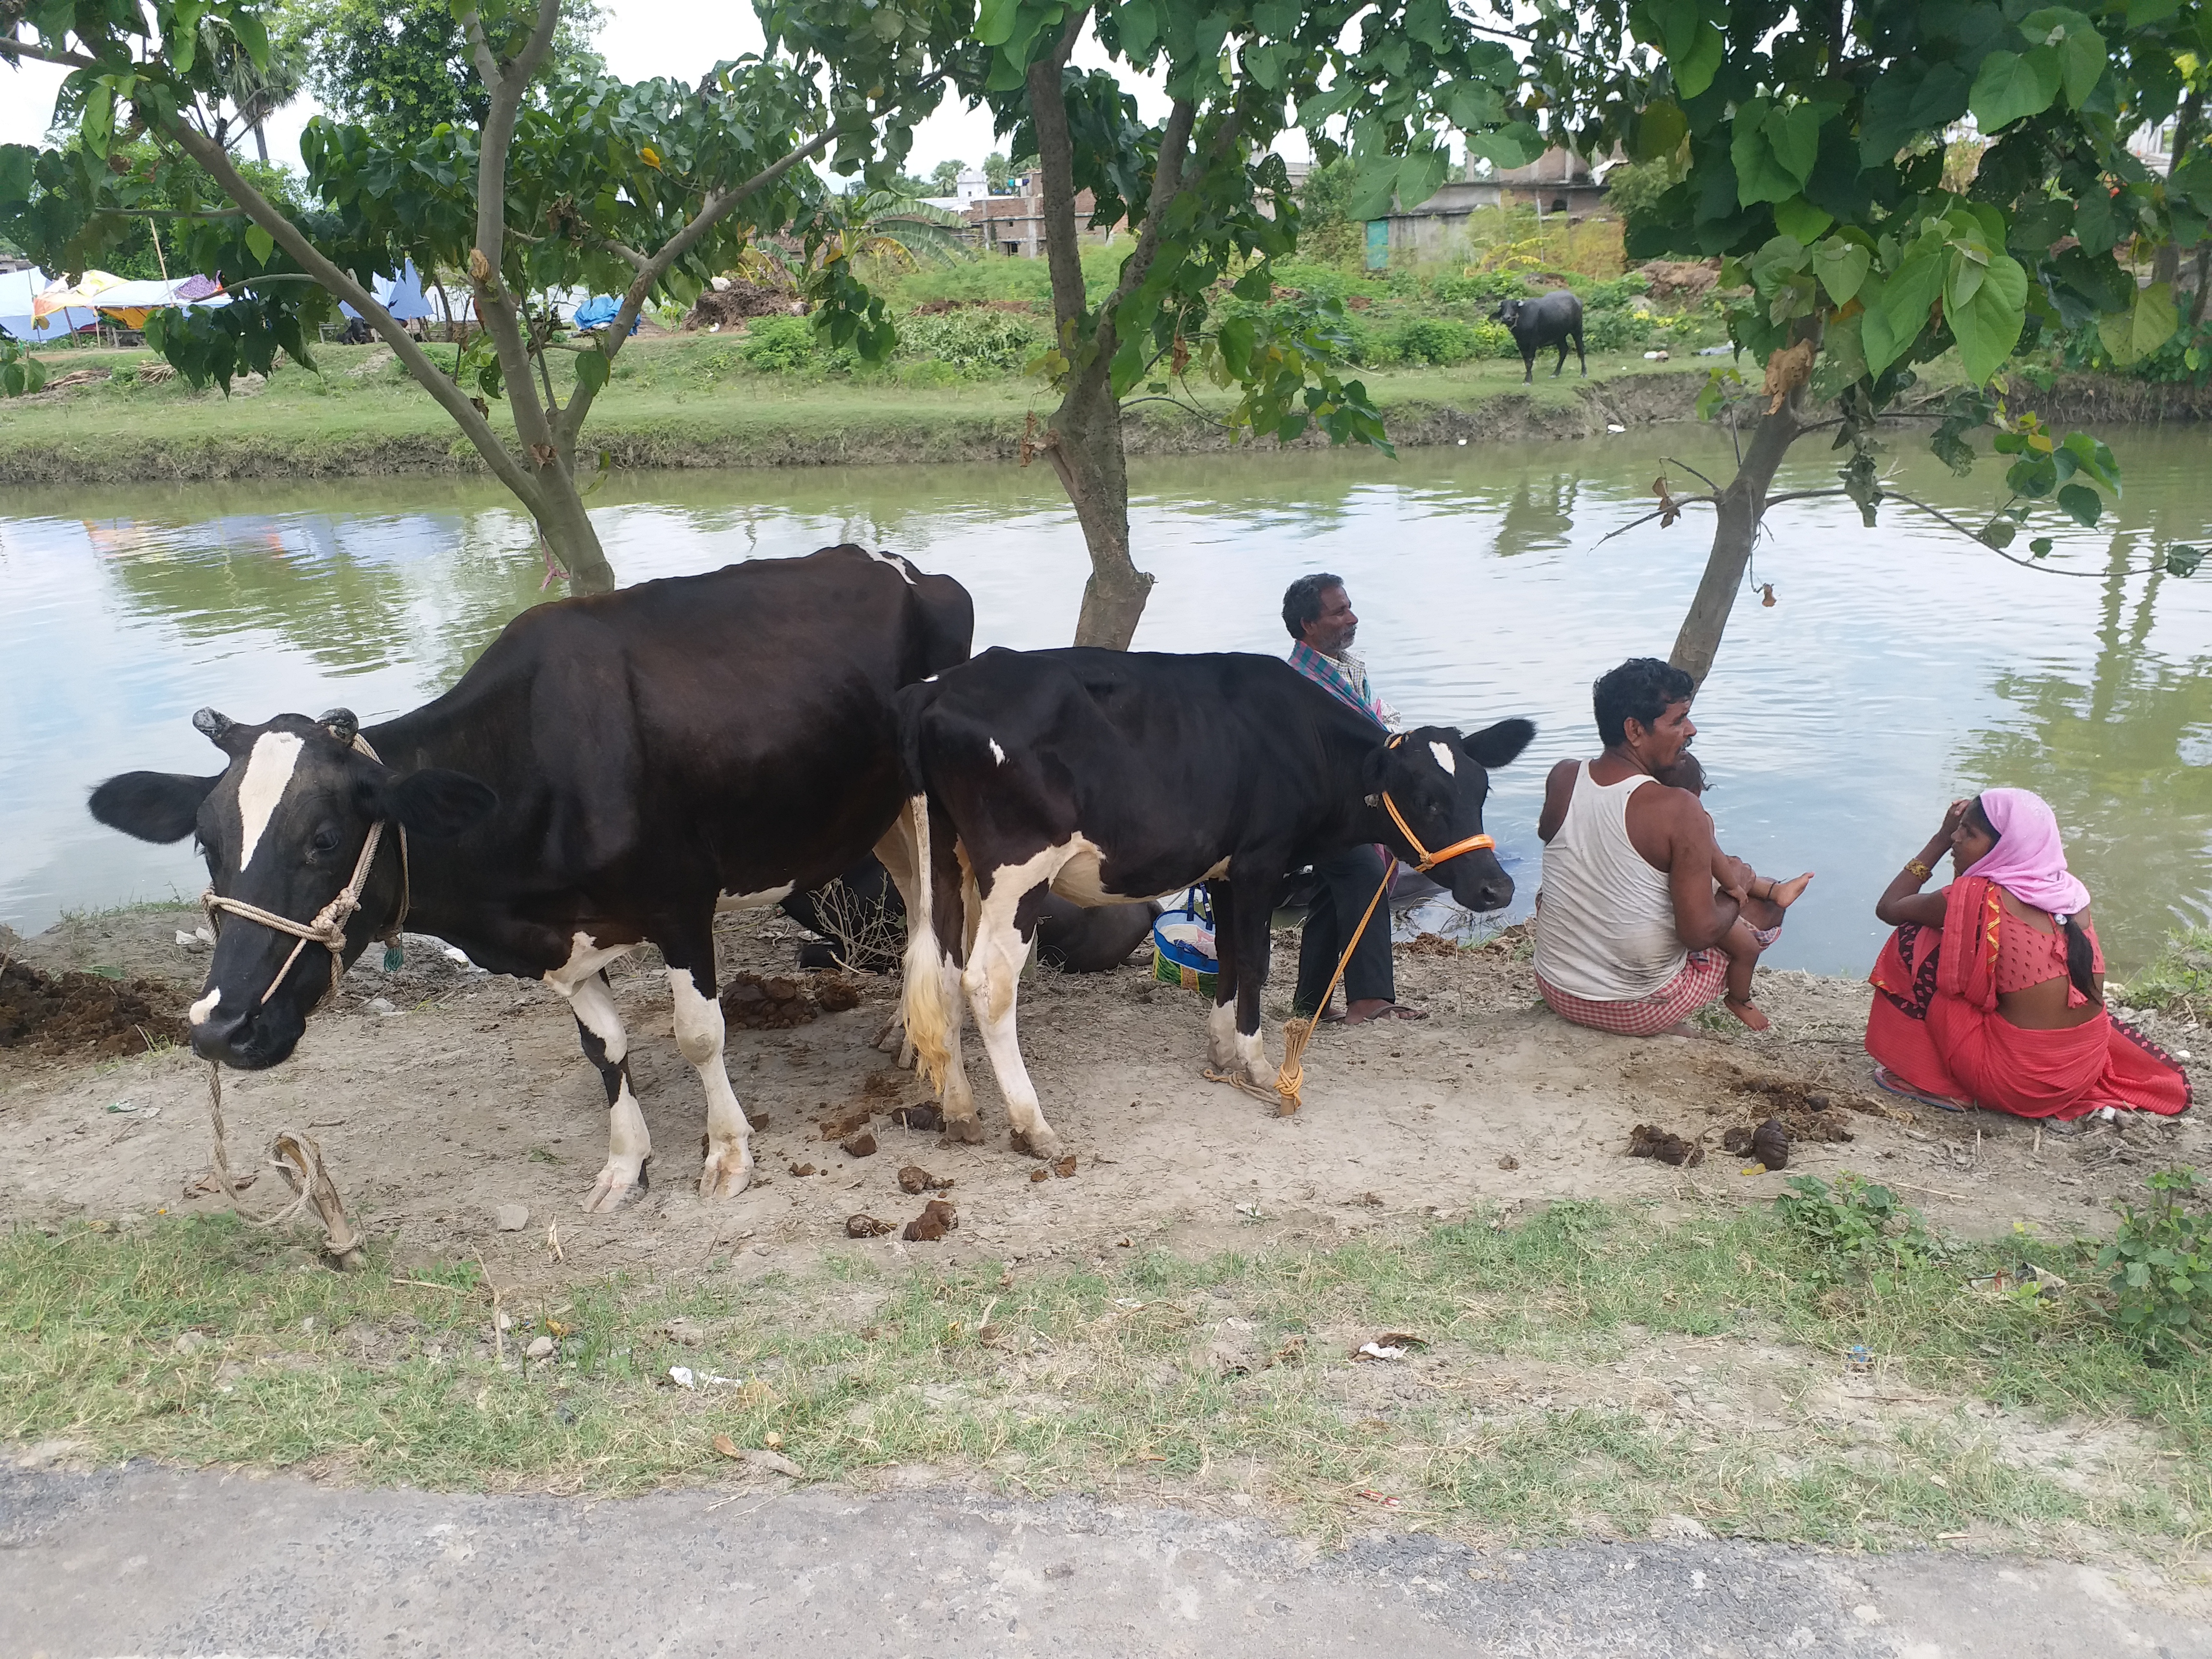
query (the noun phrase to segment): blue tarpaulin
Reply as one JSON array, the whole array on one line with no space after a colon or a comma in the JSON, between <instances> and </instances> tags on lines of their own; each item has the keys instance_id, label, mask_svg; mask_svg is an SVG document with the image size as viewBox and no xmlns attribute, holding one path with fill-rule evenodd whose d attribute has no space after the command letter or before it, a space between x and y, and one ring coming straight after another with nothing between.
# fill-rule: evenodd
<instances>
[{"instance_id":1,"label":"blue tarpaulin","mask_svg":"<svg viewBox=\"0 0 2212 1659\"><path fill-rule=\"evenodd\" d=\"M574 316L574 325L580 330L592 331L606 327L615 320L622 303L617 296L596 295L576 306ZM634 319L630 331L634 335L637 330L637 321Z\"/></svg>"}]
</instances>

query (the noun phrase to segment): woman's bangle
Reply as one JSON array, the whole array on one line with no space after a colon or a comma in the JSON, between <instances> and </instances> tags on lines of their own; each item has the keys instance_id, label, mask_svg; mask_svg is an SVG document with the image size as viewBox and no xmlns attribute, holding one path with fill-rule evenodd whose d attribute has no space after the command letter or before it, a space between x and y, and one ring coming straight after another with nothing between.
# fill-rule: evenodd
<instances>
[{"instance_id":1,"label":"woman's bangle","mask_svg":"<svg viewBox=\"0 0 2212 1659\"><path fill-rule=\"evenodd\" d=\"M1908 861L1905 867L1906 872L1923 882L1933 875L1932 866L1919 860L1916 859Z\"/></svg>"}]
</instances>

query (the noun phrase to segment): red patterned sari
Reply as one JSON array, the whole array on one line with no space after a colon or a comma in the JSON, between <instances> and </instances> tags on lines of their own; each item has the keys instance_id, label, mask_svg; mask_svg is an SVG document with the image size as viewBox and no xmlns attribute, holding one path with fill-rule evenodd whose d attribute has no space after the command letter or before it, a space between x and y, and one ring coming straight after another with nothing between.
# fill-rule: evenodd
<instances>
[{"instance_id":1,"label":"red patterned sari","mask_svg":"<svg viewBox=\"0 0 2212 1659\"><path fill-rule=\"evenodd\" d=\"M1997 885L1970 876L1950 884L1942 928L1908 924L1893 932L1869 977L1875 991L1864 1043L1869 1053L1902 1083L1918 1092L1974 1102L1983 1108L2032 1118L2076 1119L2104 1106L2177 1115L2191 1103L2191 1085L2180 1065L2163 1050L2100 1008L2094 1019L2072 1029L2037 1030L2015 1026L1996 1012L1998 946L2002 915Z\"/></svg>"}]
</instances>

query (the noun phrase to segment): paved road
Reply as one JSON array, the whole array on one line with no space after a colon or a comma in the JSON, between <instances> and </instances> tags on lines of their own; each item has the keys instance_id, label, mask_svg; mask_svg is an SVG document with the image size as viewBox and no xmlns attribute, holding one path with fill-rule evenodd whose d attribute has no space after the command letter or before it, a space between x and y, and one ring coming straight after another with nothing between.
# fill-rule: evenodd
<instances>
[{"instance_id":1,"label":"paved road","mask_svg":"<svg viewBox=\"0 0 2212 1659\"><path fill-rule=\"evenodd\" d=\"M672 1495L616 1502L319 1489L295 1480L181 1474L142 1466L94 1473L0 1468L0 1653L14 1659L123 1656L702 1656L803 1650L808 1659L865 1655L1266 1656L1693 1656L2212 1659L2205 1601L2145 1600L2092 1569L1929 1554L1872 1559L1701 1540L1483 1553L1417 1537L1391 1537L1324 1557L1243 1522L1072 1500L1018 1504L939 1491L867 1497L823 1490Z\"/></svg>"}]
</instances>

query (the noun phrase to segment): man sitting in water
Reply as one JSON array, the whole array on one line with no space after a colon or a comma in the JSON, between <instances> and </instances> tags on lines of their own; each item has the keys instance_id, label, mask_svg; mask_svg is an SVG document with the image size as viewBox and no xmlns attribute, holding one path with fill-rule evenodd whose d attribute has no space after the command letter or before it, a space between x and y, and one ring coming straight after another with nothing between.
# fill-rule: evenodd
<instances>
[{"instance_id":1,"label":"man sitting in water","mask_svg":"<svg viewBox=\"0 0 2212 1659\"><path fill-rule=\"evenodd\" d=\"M1399 717L1371 690L1364 663L1350 651L1358 626L1340 577L1325 571L1300 577L1285 592L1281 616L1294 643L1288 659L1296 670L1374 721L1379 732L1388 732ZM1316 861L1312 869L1321 884L1303 930L1293 1012L1297 1018L1311 1016L1322 999L1352 929L1358 926L1384 877L1384 862L1377 848L1364 844ZM1382 1018L1420 1019L1425 1012L1396 1006L1387 898L1363 932L1345 971L1347 1024Z\"/></svg>"},{"instance_id":2,"label":"man sitting in water","mask_svg":"<svg viewBox=\"0 0 2212 1659\"><path fill-rule=\"evenodd\" d=\"M1538 830L1546 849L1534 928L1539 990L1553 1011L1574 1023L1626 1036L1650 1036L1681 1029L1687 1016L1720 997L1727 988L1729 959L1720 947L1740 918L1778 934L1782 906L1747 896L1759 881L1749 866L1719 853L1711 819L1692 794L1660 781L1659 774L1680 763L1696 730L1688 715L1696 685L1687 674L1656 659L1632 659L1598 679L1594 689L1595 714L1604 753L1594 762L1562 761L1550 774Z\"/></svg>"}]
</instances>

